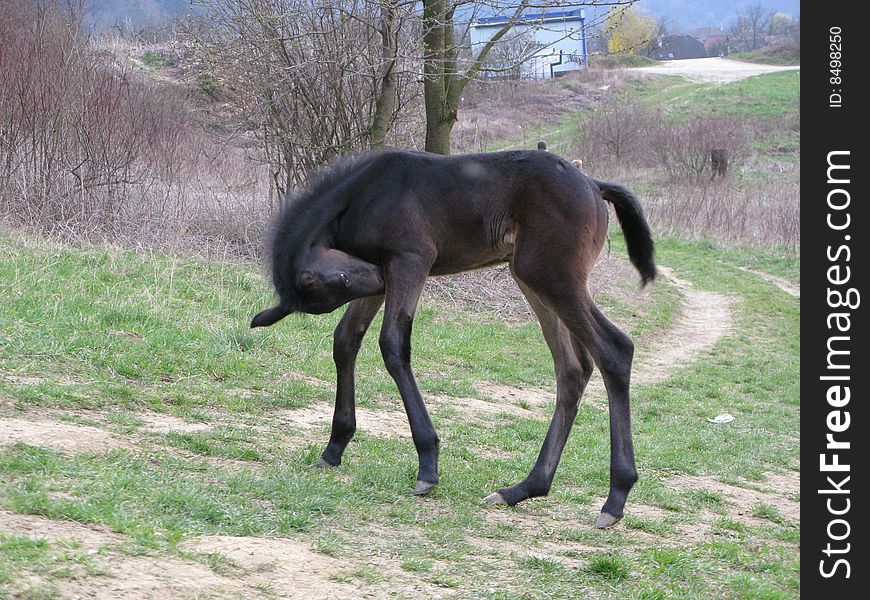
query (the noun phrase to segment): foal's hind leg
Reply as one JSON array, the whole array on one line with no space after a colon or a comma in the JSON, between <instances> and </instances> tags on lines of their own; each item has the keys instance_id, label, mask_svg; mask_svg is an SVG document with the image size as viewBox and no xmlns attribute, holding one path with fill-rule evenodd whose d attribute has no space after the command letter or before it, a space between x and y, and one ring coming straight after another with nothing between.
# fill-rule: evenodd
<instances>
[{"instance_id":1,"label":"foal's hind leg","mask_svg":"<svg viewBox=\"0 0 870 600\"><path fill-rule=\"evenodd\" d=\"M333 356L337 373L337 382L335 408L329 442L318 464L323 467L338 466L341 462L343 453L355 432L356 427L355 410L355 362L363 338L372 320L379 310L384 300L383 295L352 300L334 332Z\"/></svg>"},{"instance_id":2,"label":"foal's hind leg","mask_svg":"<svg viewBox=\"0 0 870 600\"><path fill-rule=\"evenodd\" d=\"M627 336L603 316L594 303L586 285L588 274L594 261L595 248L573 249L568 238L556 238L537 235L518 239L513 264L517 278L530 288L542 303L557 315L567 329L588 351L601 373L608 395L610 422L611 457L610 466L611 485L609 494L595 526L602 528L612 526L623 517L625 503L629 492L637 479L631 431L629 403L629 387L634 345Z\"/></svg>"},{"instance_id":3,"label":"foal's hind leg","mask_svg":"<svg viewBox=\"0 0 870 600\"><path fill-rule=\"evenodd\" d=\"M572 295L561 290L549 297L547 301L577 339L581 339L601 372L608 395L610 422L611 457L610 464L610 490L596 524L599 529L615 525L623 516L628 493L638 479L635 462L631 429L629 394L630 376L633 354L633 344L629 338L603 315L594 303L586 290L577 287Z\"/></svg>"},{"instance_id":4,"label":"foal's hind leg","mask_svg":"<svg viewBox=\"0 0 870 600\"><path fill-rule=\"evenodd\" d=\"M528 498L547 495L549 491L566 442L577 414L581 398L592 371L592 361L584 347L577 342L555 314L543 305L534 293L521 282L517 280L539 320L546 341L553 357L557 384L557 402L554 414L536 463L527 477L516 485L498 490L485 499L488 503L513 505Z\"/></svg>"}]
</instances>

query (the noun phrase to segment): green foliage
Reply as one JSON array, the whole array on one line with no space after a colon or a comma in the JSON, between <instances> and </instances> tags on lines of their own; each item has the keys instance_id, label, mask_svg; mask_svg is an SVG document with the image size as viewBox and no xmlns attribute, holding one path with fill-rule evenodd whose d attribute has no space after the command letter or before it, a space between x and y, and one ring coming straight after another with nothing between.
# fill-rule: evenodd
<instances>
[{"instance_id":1,"label":"green foliage","mask_svg":"<svg viewBox=\"0 0 870 600\"><path fill-rule=\"evenodd\" d=\"M589 57L589 67L597 69L613 69L632 68L650 66L657 64L657 60L643 55L619 53L620 54L609 54L593 55Z\"/></svg>"},{"instance_id":2,"label":"green foliage","mask_svg":"<svg viewBox=\"0 0 870 600\"><path fill-rule=\"evenodd\" d=\"M654 17L632 7L625 9L620 7L612 10L605 25L606 30L610 31L610 37L608 41L608 50L612 53L638 54L650 44L658 31L658 25Z\"/></svg>"},{"instance_id":3,"label":"green foliage","mask_svg":"<svg viewBox=\"0 0 870 600\"><path fill-rule=\"evenodd\" d=\"M795 44L780 44L776 45L766 46L754 51L737 53L728 56L729 59L739 60L753 63L774 65L791 66L800 64L800 47Z\"/></svg>"},{"instance_id":4,"label":"green foliage","mask_svg":"<svg viewBox=\"0 0 870 600\"><path fill-rule=\"evenodd\" d=\"M210 73L202 73L197 78L197 82L201 90L207 95L213 98L217 98L222 89L222 85L219 79Z\"/></svg>"},{"instance_id":5,"label":"green foliage","mask_svg":"<svg viewBox=\"0 0 870 600\"><path fill-rule=\"evenodd\" d=\"M151 52L146 52L148 53L143 54L141 58L142 62L148 67L155 68L163 66L164 60L162 56Z\"/></svg>"}]
</instances>

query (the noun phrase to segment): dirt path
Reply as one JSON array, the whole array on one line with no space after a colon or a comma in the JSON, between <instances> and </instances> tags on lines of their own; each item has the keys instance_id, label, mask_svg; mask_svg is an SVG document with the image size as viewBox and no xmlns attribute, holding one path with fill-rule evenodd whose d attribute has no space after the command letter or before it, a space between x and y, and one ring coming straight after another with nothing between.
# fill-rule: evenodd
<instances>
[{"instance_id":1,"label":"dirt path","mask_svg":"<svg viewBox=\"0 0 870 600\"><path fill-rule=\"evenodd\" d=\"M770 274L757 271L743 267L737 267L742 271L750 273L760 278L770 282L789 295L800 298L800 286L793 283L783 278Z\"/></svg>"},{"instance_id":2,"label":"dirt path","mask_svg":"<svg viewBox=\"0 0 870 600\"><path fill-rule=\"evenodd\" d=\"M666 61L656 65L647 67L638 67L625 69L632 72L680 76L693 81L708 83L721 84L734 82L753 76L769 73L792 70L799 70L800 66L778 66L758 64L713 57L707 58Z\"/></svg>"},{"instance_id":3,"label":"dirt path","mask_svg":"<svg viewBox=\"0 0 870 600\"><path fill-rule=\"evenodd\" d=\"M722 294L694 289L691 283L676 276L670 268L658 266L660 273L669 281L678 287L683 298L681 315L667 333L650 348L640 350L632 378L633 383L650 384L665 380L676 370L689 365L697 360L700 354L712 348L718 340L724 336L732 326L731 303L730 299Z\"/></svg>"},{"instance_id":4,"label":"dirt path","mask_svg":"<svg viewBox=\"0 0 870 600\"><path fill-rule=\"evenodd\" d=\"M691 283L676 276L670 268L658 266L661 275L678 288L682 297L681 313L673 325L648 347L637 349L632 376L632 384L652 384L666 380L677 370L692 364L703 353L710 350L732 327L731 299L722 294L694 289ZM529 413L524 407L530 407L539 418L549 418L554 396L552 391L536 388L518 388L481 381L476 387L483 395L492 398L494 402L477 401L466 405L469 411L479 410L480 403L491 407L491 411L517 414L518 410ZM588 385L583 402L596 407L606 408L606 395L602 380L596 372Z\"/></svg>"}]
</instances>

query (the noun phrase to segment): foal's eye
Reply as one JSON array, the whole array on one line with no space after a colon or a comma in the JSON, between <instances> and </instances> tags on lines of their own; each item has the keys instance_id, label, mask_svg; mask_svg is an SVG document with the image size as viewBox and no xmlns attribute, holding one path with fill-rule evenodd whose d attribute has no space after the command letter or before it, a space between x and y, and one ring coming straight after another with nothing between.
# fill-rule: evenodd
<instances>
[{"instance_id":1,"label":"foal's eye","mask_svg":"<svg viewBox=\"0 0 870 600\"><path fill-rule=\"evenodd\" d=\"M346 287L350 287L350 282L346 274L344 273L339 273L339 279L344 286Z\"/></svg>"}]
</instances>

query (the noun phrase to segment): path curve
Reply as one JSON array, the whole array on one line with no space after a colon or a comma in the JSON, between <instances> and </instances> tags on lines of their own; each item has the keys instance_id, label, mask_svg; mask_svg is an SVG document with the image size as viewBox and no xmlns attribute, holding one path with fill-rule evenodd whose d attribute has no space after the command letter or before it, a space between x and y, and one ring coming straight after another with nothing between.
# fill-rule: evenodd
<instances>
[{"instance_id":1,"label":"path curve","mask_svg":"<svg viewBox=\"0 0 870 600\"><path fill-rule=\"evenodd\" d=\"M676 370L696 361L701 353L712 348L732 327L731 299L723 294L693 289L692 283L676 276L670 268L659 266L658 270L665 278L677 287L683 297L681 315L664 336L647 349L641 349L632 376L632 382L644 384L656 383L667 379Z\"/></svg>"},{"instance_id":2,"label":"path curve","mask_svg":"<svg viewBox=\"0 0 870 600\"><path fill-rule=\"evenodd\" d=\"M753 76L781 71L800 70L800 66L782 66L768 65L739 61L716 57L706 58L665 61L653 66L629 68L625 71L644 73L680 76L693 81L720 84L735 82Z\"/></svg>"},{"instance_id":3,"label":"path curve","mask_svg":"<svg viewBox=\"0 0 870 600\"><path fill-rule=\"evenodd\" d=\"M727 295L694 289L692 283L676 276L670 268L659 265L658 270L663 277L677 287L682 298L680 315L668 330L646 347L637 348L632 371L632 384L652 384L666 380L676 371L697 361L702 353L710 350L733 327L732 300ZM530 406L538 418L549 418L555 398L553 391L537 388L520 388L480 381L475 387L481 394L494 401L484 403L493 407L492 411L514 414L524 414L517 411L517 407ZM583 402L598 408L606 408L606 393L600 376L596 370L583 396ZM466 412L475 412L479 410L474 403L468 402Z\"/></svg>"}]
</instances>

